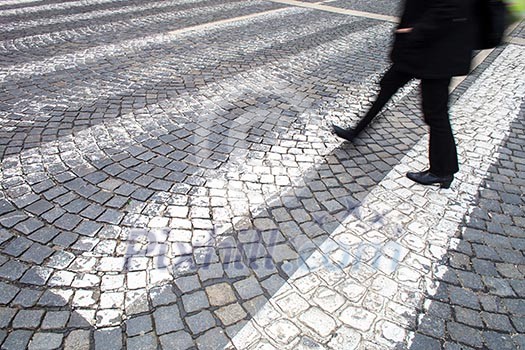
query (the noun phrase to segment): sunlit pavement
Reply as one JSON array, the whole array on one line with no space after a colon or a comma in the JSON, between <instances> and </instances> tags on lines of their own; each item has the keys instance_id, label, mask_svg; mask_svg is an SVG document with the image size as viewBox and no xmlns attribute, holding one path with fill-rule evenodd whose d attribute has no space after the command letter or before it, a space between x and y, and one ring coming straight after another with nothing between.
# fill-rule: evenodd
<instances>
[{"instance_id":1,"label":"sunlit pavement","mask_svg":"<svg viewBox=\"0 0 525 350\"><path fill-rule=\"evenodd\" d=\"M525 106L525 24L515 27L504 46L478 55L472 74L455 82L451 95L451 116L462 166L450 190L420 186L405 178L405 172L427 168L427 131L420 113L417 80L403 89L355 144L343 143L331 134L330 124L353 125L374 99L382 73L388 68L388 49L397 14L398 1L273 1L5 0L0 2L0 339L1 349L446 349L525 349Z\"/></svg>"}]
</instances>

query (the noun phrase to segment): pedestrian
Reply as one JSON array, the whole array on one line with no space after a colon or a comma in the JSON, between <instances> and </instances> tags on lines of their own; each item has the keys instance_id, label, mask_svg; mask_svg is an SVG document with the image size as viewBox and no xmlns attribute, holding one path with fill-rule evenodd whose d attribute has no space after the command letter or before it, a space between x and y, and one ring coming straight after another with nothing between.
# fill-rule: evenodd
<instances>
[{"instance_id":1,"label":"pedestrian","mask_svg":"<svg viewBox=\"0 0 525 350\"><path fill-rule=\"evenodd\" d=\"M407 178L424 185L439 184L443 188L449 188L455 173L459 170L456 147L448 115L448 87L453 76L465 75L469 72L472 52L476 44L476 23L474 7L475 0L405 0L400 22L395 31L395 36L391 54L392 65L380 80L380 91L376 100L364 117L355 128L346 129L333 125L335 134L349 141L353 140L372 120L398 89L414 78L421 79L422 110L424 119L430 130L429 155L429 168L423 172L407 172Z\"/></svg>"}]
</instances>

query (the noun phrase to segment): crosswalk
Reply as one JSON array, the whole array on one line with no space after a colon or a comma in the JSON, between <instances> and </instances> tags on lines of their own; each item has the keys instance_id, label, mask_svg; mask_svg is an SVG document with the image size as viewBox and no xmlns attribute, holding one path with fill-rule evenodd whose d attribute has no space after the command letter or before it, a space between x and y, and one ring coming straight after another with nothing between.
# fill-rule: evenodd
<instances>
[{"instance_id":1,"label":"crosswalk","mask_svg":"<svg viewBox=\"0 0 525 350\"><path fill-rule=\"evenodd\" d=\"M451 113L461 159L461 170L451 190L420 187L404 177L406 171L426 168L426 130L419 114L418 82L404 88L354 146L341 142L331 134L330 123L353 123L376 96L378 79L388 66L388 49L395 24L397 2L380 13L355 0L312 2L290 0L216 1L175 0L165 1L86 0L78 1L7 1L0 2L0 306L0 315L10 315L0 336L1 347L37 348L46 338L50 348L166 348L257 349L373 349L410 348L425 308L448 268L442 261L460 241L458 237L489 168L501 155L500 145L509 137L512 123L521 118L525 88L522 38L510 37L507 46L478 55L473 75L454 81ZM49 326L57 310L65 323ZM40 315L34 325L24 321L24 315ZM32 304L23 298L35 294Z\"/></svg>"}]
</instances>

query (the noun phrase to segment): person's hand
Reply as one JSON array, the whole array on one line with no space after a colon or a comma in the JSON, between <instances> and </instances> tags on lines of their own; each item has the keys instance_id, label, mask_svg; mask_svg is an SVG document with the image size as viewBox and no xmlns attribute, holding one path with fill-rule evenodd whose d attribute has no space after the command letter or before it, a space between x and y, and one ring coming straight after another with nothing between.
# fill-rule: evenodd
<instances>
[{"instance_id":1,"label":"person's hand","mask_svg":"<svg viewBox=\"0 0 525 350\"><path fill-rule=\"evenodd\" d=\"M397 33L409 33L411 32L413 28L409 27L411 28L400 28L395 31Z\"/></svg>"}]
</instances>

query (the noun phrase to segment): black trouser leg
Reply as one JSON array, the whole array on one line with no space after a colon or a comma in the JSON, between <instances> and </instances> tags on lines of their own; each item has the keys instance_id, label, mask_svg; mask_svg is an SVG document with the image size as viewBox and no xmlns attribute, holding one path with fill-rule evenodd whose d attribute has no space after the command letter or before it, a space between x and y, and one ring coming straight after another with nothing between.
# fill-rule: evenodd
<instances>
[{"instance_id":1,"label":"black trouser leg","mask_svg":"<svg viewBox=\"0 0 525 350\"><path fill-rule=\"evenodd\" d=\"M451 175L459 171L456 146L453 135L448 113L448 88L450 81L449 77L444 79L422 79L422 106L425 122L430 126L429 156L430 172L436 175L441 176Z\"/></svg>"},{"instance_id":2,"label":"black trouser leg","mask_svg":"<svg viewBox=\"0 0 525 350\"><path fill-rule=\"evenodd\" d=\"M384 75L380 82L380 90L378 95L371 107L362 120L358 123L354 129L357 134L366 128L366 127L381 110L384 106L398 90L414 77L409 74L397 71L393 65Z\"/></svg>"}]
</instances>

